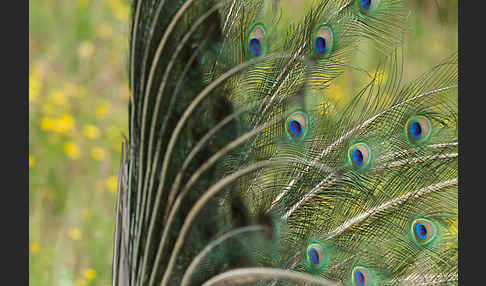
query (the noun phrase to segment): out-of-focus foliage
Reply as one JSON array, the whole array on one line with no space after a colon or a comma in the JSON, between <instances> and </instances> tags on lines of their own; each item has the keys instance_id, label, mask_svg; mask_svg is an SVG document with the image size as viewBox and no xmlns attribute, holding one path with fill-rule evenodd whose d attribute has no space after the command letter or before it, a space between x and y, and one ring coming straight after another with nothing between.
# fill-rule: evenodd
<instances>
[{"instance_id":1,"label":"out-of-focus foliage","mask_svg":"<svg viewBox=\"0 0 486 286\"><path fill-rule=\"evenodd\" d=\"M35 0L29 2L29 229L29 272L31 285L109 285L111 281L111 264L114 221L114 202L117 182L116 178L123 135L127 135L128 85L126 74L126 59L130 6L129 1L119 0L92 1L88 0Z\"/></svg>"},{"instance_id":2,"label":"out-of-focus foliage","mask_svg":"<svg viewBox=\"0 0 486 286\"><path fill-rule=\"evenodd\" d=\"M128 98L129 94L126 67L130 5L129 0L31 0L29 4L29 252L30 285L111 285L111 266L114 220L114 205L122 138L127 134ZM409 1L410 12L409 23L411 28L407 43L405 77L411 78L431 67L457 48L457 1L423 0ZM352 77L345 75L338 80L331 94L337 98L355 89ZM300 0L284 0L285 7L298 13ZM363 50L356 55L364 64L374 54L370 51Z\"/></svg>"}]
</instances>

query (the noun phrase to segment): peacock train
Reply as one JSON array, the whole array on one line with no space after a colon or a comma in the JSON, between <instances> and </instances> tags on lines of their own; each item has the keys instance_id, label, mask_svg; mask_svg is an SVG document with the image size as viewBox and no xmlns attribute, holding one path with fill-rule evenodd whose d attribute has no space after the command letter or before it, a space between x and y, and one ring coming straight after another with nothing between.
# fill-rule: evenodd
<instances>
[{"instance_id":1,"label":"peacock train","mask_svg":"<svg viewBox=\"0 0 486 286\"><path fill-rule=\"evenodd\" d=\"M402 0L302 0L302 17L294 20L279 0L133 0L128 46L129 104L129 136L124 143L119 173L113 260L113 285L367 285L458 285L458 128L458 58L457 51L410 80L404 78L404 43L409 27L408 12ZM336 97L336 82L352 73L358 86L344 101ZM374 72L357 62L365 46L379 57Z\"/></svg>"}]
</instances>

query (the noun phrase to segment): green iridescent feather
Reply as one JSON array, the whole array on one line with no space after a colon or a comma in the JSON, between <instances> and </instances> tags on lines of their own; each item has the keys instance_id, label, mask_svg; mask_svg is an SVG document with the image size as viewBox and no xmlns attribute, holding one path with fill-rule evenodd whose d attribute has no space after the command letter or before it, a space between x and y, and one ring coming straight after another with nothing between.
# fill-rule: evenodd
<instances>
[{"instance_id":1,"label":"green iridescent feather","mask_svg":"<svg viewBox=\"0 0 486 286\"><path fill-rule=\"evenodd\" d=\"M425 73L408 82L403 81L404 52L403 37L408 29L403 1L393 0L306 1L300 21L293 20L277 0L256 1L242 0L205 1L133 0L129 49L129 74L131 94L129 108L130 128L128 141L124 143L119 177L113 269L113 285L295 285L382 285L457 284L457 151L457 54L453 54ZM333 84L346 72L353 72L365 78L360 89L337 108L323 110L322 102L333 102ZM356 52L369 39L380 55L378 67L373 73L352 63Z\"/></svg>"}]
</instances>

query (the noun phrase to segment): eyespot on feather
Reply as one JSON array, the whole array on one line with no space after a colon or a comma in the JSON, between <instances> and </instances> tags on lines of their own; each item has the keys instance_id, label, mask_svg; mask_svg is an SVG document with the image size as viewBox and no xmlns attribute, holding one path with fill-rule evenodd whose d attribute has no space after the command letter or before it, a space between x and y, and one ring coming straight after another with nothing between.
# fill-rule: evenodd
<instances>
[{"instance_id":1,"label":"eyespot on feather","mask_svg":"<svg viewBox=\"0 0 486 286\"><path fill-rule=\"evenodd\" d=\"M406 131L407 137L410 143L415 145L420 144L426 141L430 136L432 130L432 126L430 120L424 116L418 115L420 116L414 116L409 119L406 124Z\"/></svg>"},{"instance_id":2,"label":"eyespot on feather","mask_svg":"<svg viewBox=\"0 0 486 286\"><path fill-rule=\"evenodd\" d=\"M358 266L354 268L352 272L352 280L354 285L361 286L366 286L371 285L371 276L369 272L366 268L359 266Z\"/></svg>"},{"instance_id":3,"label":"eyespot on feather","mask_svg":"<svg viewBox=\"0 0 486 286\"><path fill-rule=\"evenodd\" d=\"M312 42L312 46L315 54L320 57L325 57L329 56L332 50L333 44L333 40L334 40L332 31L329 26L325 25L320 25L316 30L313 35Z\"/></svg>"},{"instance_id":4,"label":"eyespot on feather","mask_svg":"<svg viewBox=\"0 0 486 286\"><path fill-rule=\"evenodd\" d=\"M417 219L412 222L411 227L411 232L417 243L423 245L427 244L433 241L436 236L436 228L435 224L431 221L427 219Z\"/></svg>"},{"instance_id":5,"label":"eyespot on feather","mask_svg":"<svg viewBox=\"0 0 486 286\"><path fill-rule=\"evenodd\" d=\"M311 243L307 248L306 255L308 264L314 269L318 269L322 268L325 264L325 256L324 251L321 245L317 243Z\"/></svg>"},{"instance_id":6,"label":"eyespot on feather","mask_svg":"<svg viewBox=\"0 0 486 286\"><path fill-rule=\"evenodd\" d=\"M357 143L353 145L348 149L348 159L352 166L356 169L362 169L366 168L369 164L371 155L371 151L367 144L363 143Z\"/></svg>"},{"instance_id":7,"label":"eyespot on feather","mask_svg":"<svg viewBox=\"0 0 486 286\"><path fill-rule=\"evenodd\" d=\"M372 12L376 8L377 2L378 0L357 0L358 2L359 7L362 14L367 15Z\"/></svg>"},{"instance_id":8,"label":"eyespot on feather","mask_svg":"<svg viewBox=\"0 0 486 286\"><path fill-rule=\"evenodd\" d=\"M308 123L307 115L304 112L298 111L293 113L287 118L285 125L287 134L291 139L295 140L299 140L305 137L306 133L307 133Z\"/></svg>"},{"instance_id":9,"label":"eyespot on feather","mask_svg":"<svg viewBox=\"0 0 486 286\"><path fill-rule=\"evenodd\" d=\"M259 56L264 55L266 49L265 42L265 30L262 24L255 24L250 28L250 32L248 36L247 43L247 53L251 59L252 58L259 57Z\"/></svg>"}]
</instances>

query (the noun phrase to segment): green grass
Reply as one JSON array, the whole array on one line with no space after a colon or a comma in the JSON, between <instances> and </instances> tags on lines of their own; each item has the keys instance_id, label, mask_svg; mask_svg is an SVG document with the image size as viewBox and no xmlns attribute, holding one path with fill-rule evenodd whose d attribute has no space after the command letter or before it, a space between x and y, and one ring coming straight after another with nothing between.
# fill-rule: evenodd
<instances>
[{"instance_id":1,"label":"green grass","mask_svg":"<svg viewBox=\"0 0 486 286\"><path fill-rule=\"evenodd\" d=\"M128 100L127 59L129 0L81 0L77 1L55 0L31 0L29 4L29 200L29 265L30 285L111 285L111 268L116 180L123 136L128 134ZM409 2L411 13L409 19L411 26L407 47L405 77L410 78L423 72L457 49L457 1L438 1L440 8L432 1L415 0ZM285 4L294 5L291 0L287 0Z\"/></svg>"}]
</instances>

